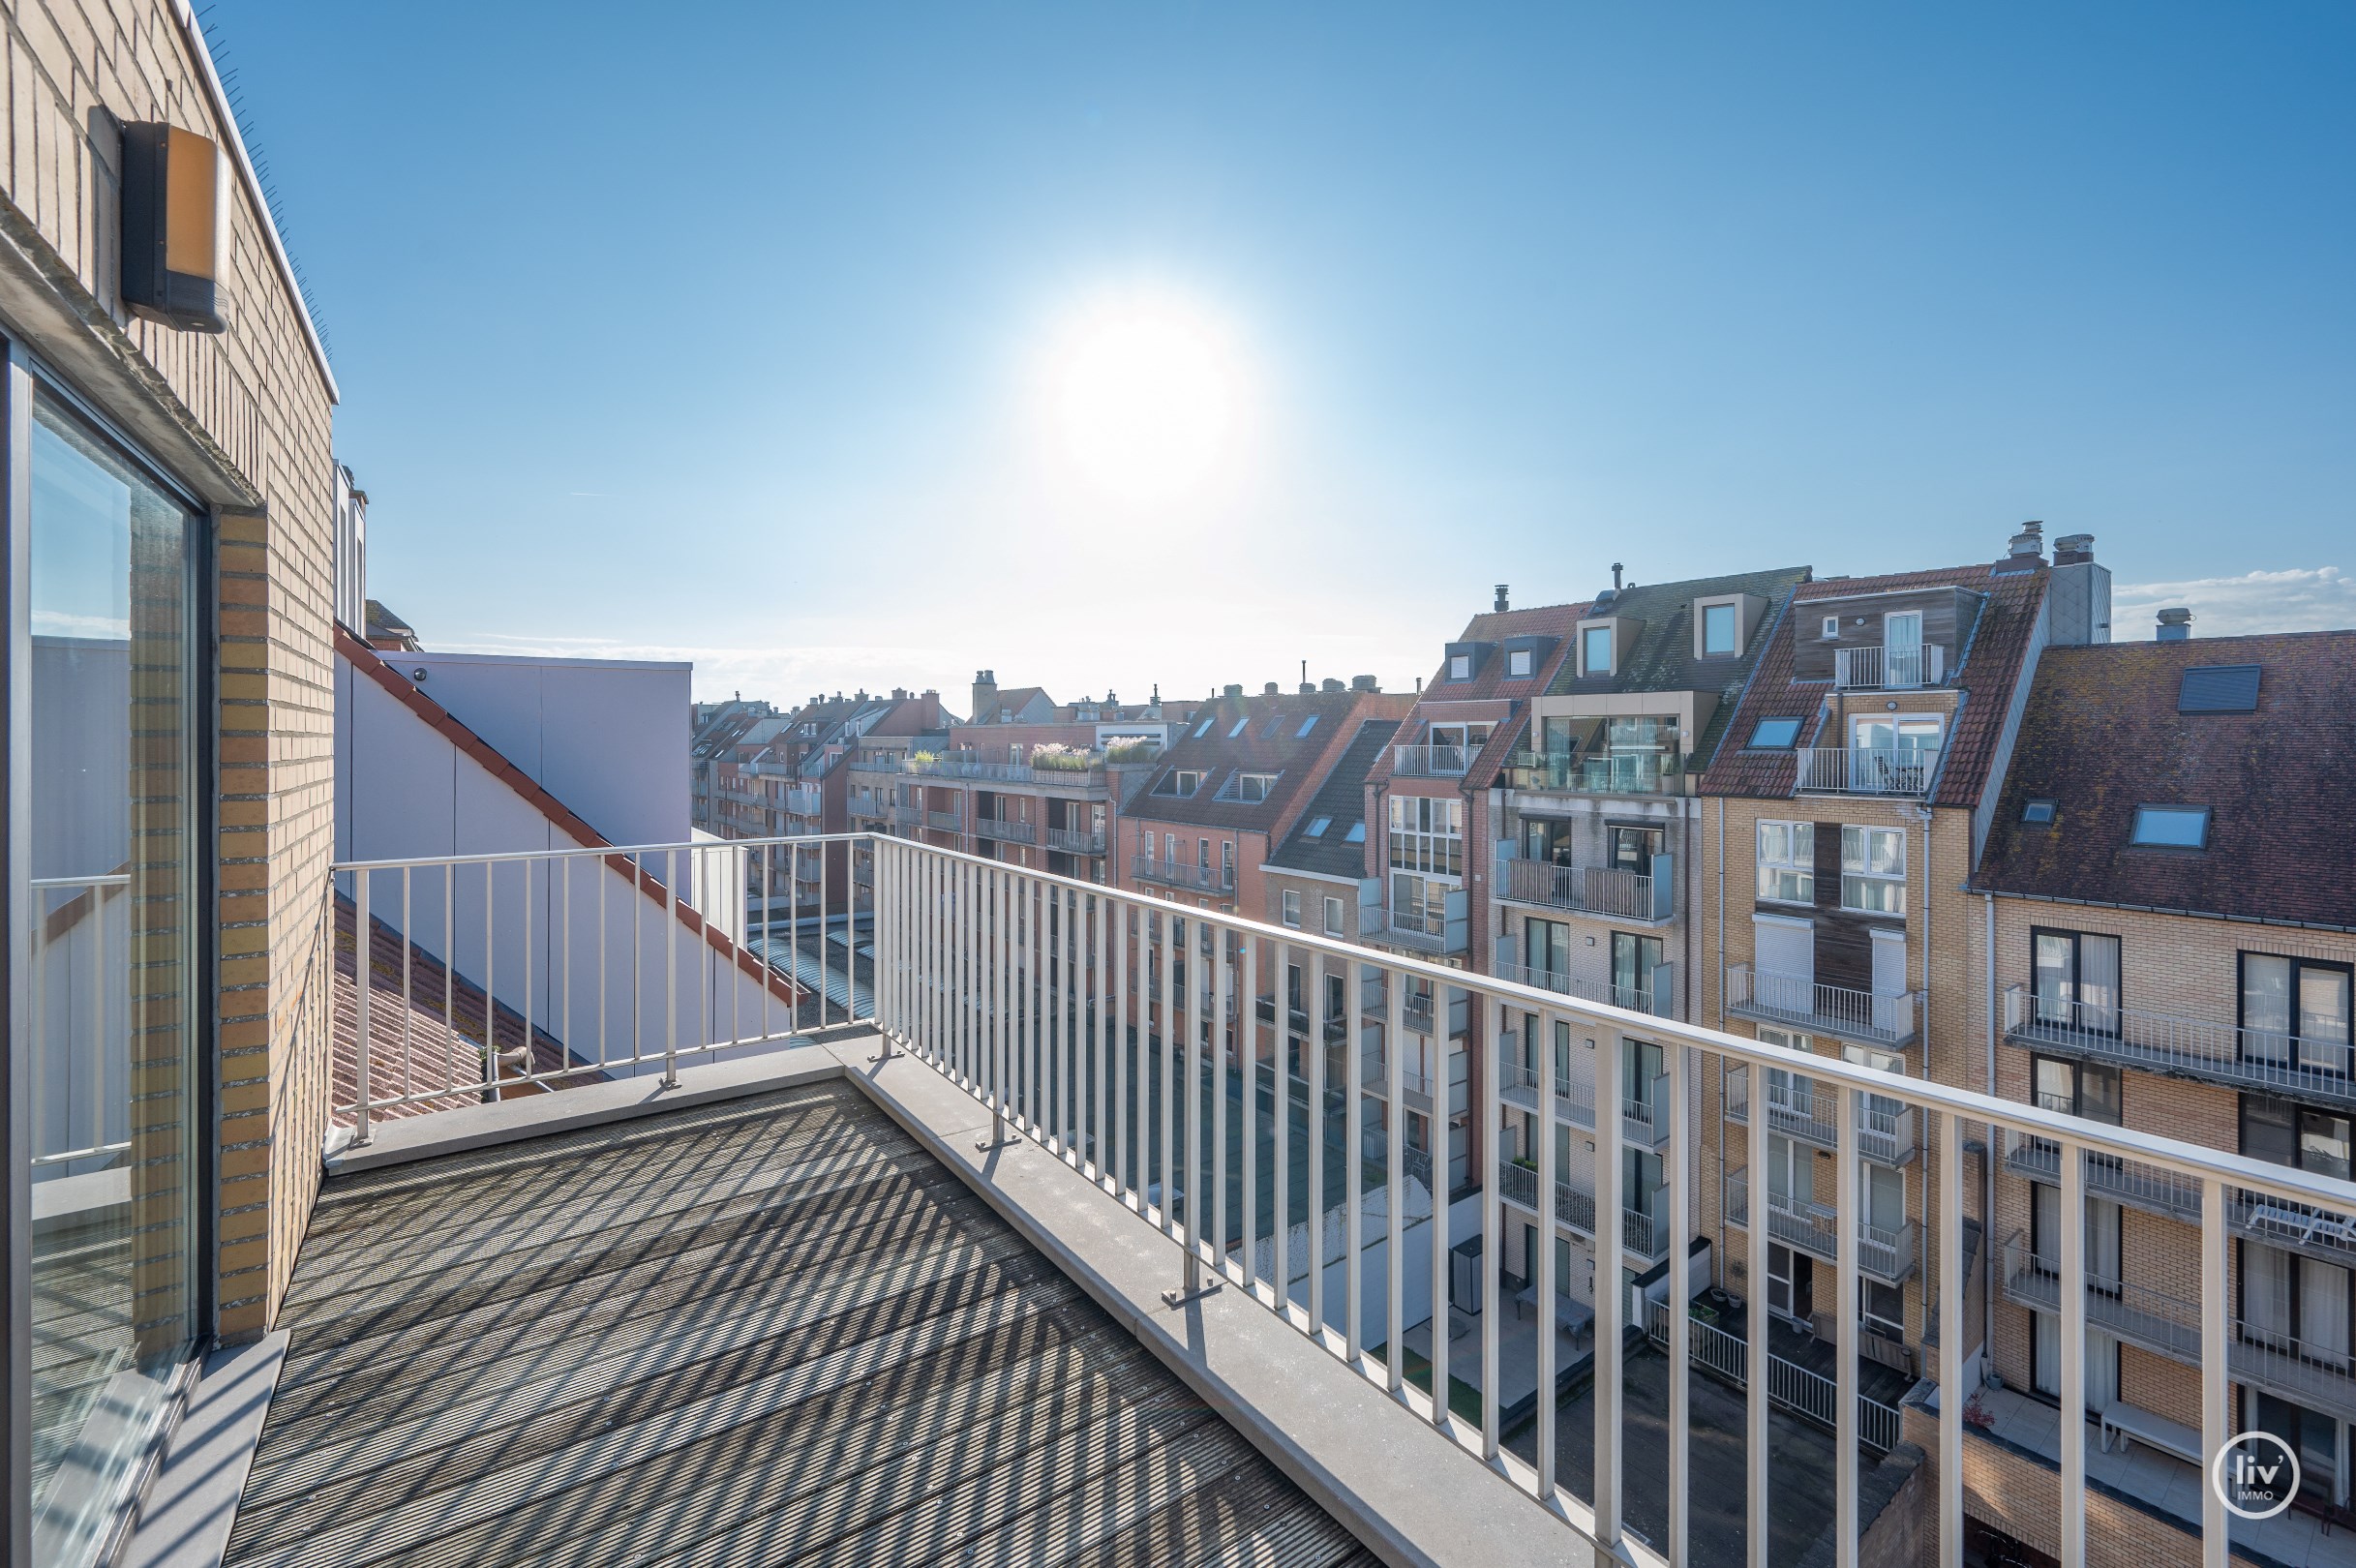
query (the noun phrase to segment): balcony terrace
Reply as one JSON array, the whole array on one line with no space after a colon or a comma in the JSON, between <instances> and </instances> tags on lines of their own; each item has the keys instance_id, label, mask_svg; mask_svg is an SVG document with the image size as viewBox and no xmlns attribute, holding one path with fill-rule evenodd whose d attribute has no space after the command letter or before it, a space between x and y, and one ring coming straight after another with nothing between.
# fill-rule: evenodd
<instances>
[{"instance_id":1,"label":"balcony terrace","mask_svg":"<svg viewBox=\"0 0 2356 1568\"><path fill-rule=\"evenodd\" d=\"M1657 796L1686 794L1686 777L1679 753L1621 753L1588 757L1523 750L1509 754L1505 763L1507 787L1525 795Z\"/></svg>"},{"instance_id":2,"label":"balcony terrace","mask_svg":"<svg viewBox=\"0 0 2356 1568\"><path fill-rule=\"evenodd\" d=\"M1445 778L1460 777L1465 773L1473 752L1463 745L1444 743L1398 744L1393 747L1393 771L1396 776L1417 778Z\"/></svg>"},{"instance_id":3,"label":"balcony terrace","mask_svg":"<svg viewBox=\"0 0 2356 1568\"><path fill-rule=\"evenodd\" d=\"M2006 1041L2044 1053L2089 1059L2193 1081L2270 1094L2345 1109L2356 1109L2356 1078L2351 1077L2351 1047L2344 1041L2304 1042L2276 1032L2254 1030L2181 1015L2070 1002L2039 1001L2027 988L2015 983L2005 990Z\"/></svg>"},{"instance_id":4,"label":"balcony terrace","mask_svg":"<svg viewBox=\"0 0 2356 1568\"><path fill-rule=\"evenodd\" d=\"M1674 1010L1673 964L1656 966L1651 990L1617 984L1605 980L1575 978L1560 972L1538 969L1501 959L1494 967L1498 978L1520 985L1571 997L1589 1003L1668 1017Z\"/></svg>"},{"instance_id":5,"label":"balcony terrace","mask_svg":"<svg viewBox=\"0 0 2356 1568\"><path fill-rule=\"evenodd\" d=\"M1815 982L1811 978L1758 973L1749 964L1736 964L1725 970L1724 1005L1730 1015L1808 1032L1888 1046L1904 1046L1916 1039L1920 1014L1919 993L1882 994Z\"/></svg>"},{"instance_id":6,"label":"balcony terrace","mask_svg":"<svg viewBox=\"0 0 2356 1568\"><path fill-rule=\"evenodd\" d=\"M1769 1236L1825 1262L1837 1263L1841 1232L1834 1207L1772 1192L1767 1205ZM1856 1225L1857 1258L1861 1272L1888 1283L1901 1283L1917 1268L1917 1222L1910 1219L1891 1229L1861 1221ZM1724 1178L1724 1207L1729 1222L1750 1226L1746 1167L1728 1171Z\"/></svg>"},{"instance_id":7,"label":"balcony terrace","mask_svg":"<svg viewBox=\"0 0 2356 1568\"><path fill-rule=\"evenodd\" d=\"M1839 1148L1837 1090L1809 1079L1770 1080L1767 1097L1769 1128L1787 1136L1824 1149ZM1917 1158L1916 1118L1911 1108L1880 1096L1859 1097L1855 1133L1858 1150L1864 1159L1888 1165L1904 1165ZM1725 1119L1747 1125L1751 1100L1746 1072L1731 1069L1721 1088Z\"/></svg>"},{"instance_id":8,"label":"balcony terrace","mask_svg":"<svg viewBox=\"0 0 2356 1568\"><path fill-rule=\"evenodd\" d=\"M1106 835L1102 830L1050 827L1045 829L1047 847L1064 853L1100 856L1106 853Z\"/></svg>"},{"instance_id":9,"label":"balcony terrace","mask_svg":"<svg viewBox=\"0 0 2356 1568\"><path fill-rule=\"evenodd\" d=\"M1676 878L1674 856L1655 856L1650 872L1641 873L1614 867L1562 865L1517 858L1498 860L1500 898L1530 907L1587 914L1634 924L1660 924L1675 920Z\"/></svg>"},{"instance_id":10,"label":"balcony terrace","mask_svg":"<svg viewBox=\"0 0 2356 1568\"><path fill-rule=\"evenodd\" d=\"M1134 855L1132 863L1133 876L1139 881L1201 891L1231 893L1235 886L1233 868L1223 865L1204 865L1194 861L1165 859L1144 855Z\"/></svg>"},{"instance_id":11,"label":"balcony terrace","mask_svg":"<svg viewBox=\"0 0 2356 1568\"><path fill-rule=\"evenodd\" d=\"M1654 1150L1667 1145L1673 1114L1668 1078L1663 1074L1643 1085L1629 1085L1622 1096L1621 1118L1623 1135L1633 1146ZM1499 1091L1505 1102L1535 1114L1542 1090L1540 1072L1520 1060L1521 1043L1518 1035L1510 1034L1499 1041L1497 1064ZM1596 1087L1590 1077L1580 1073L1557 1074L1553 1089L1554 1114L1575 1126L1592 1132L1595 1127Z\"/></svg>"},{"instance_id":12,"label":"balcony terrace","mask_svg":"<svg viewBox=\"0 0 2356 1568\"><path fill-rule=\"evenodd\" d=\"M1880 645L1837 648L1834 652L1834 687L1843 690L1911 690L1939 686L1946 681L1948 664L1947 648L1937 645L1891 648Z\"/></svg>"},{"instance_id":13,"label":"balcony terrace","mask_svg":"<svg viewBox=\"0 0 2356 1568\"><path fill-rule=\"evenodd\" d=\"M1796 751L1795 794L1866 796L1916 799L1926 798L1937 779L1940 751L1936 746L1915 747L1803 747Z\"/></svg>"},{"instance_id":14,"label":"balcony terrace","mask_svg":"<svg viewBox=\"0 0 2356 1568\"><path fill-rule=\"evenodd\" d=\"M1023 844L1036 843L1038 836L1038 826L1029 820L978 815L974 818L976 830L980 838Z\"/></svg>"},{"instance_id":15,"label":"balcony terrace","mask_svg":"<svg viewBox=\"0 0 2356 1568\"><path fill-rule=\"evenodd\" d=\"M1623 1216L1592 1237L1597 1279L1694 1247L1691 1129L1668 1120L1668 1183L1631 1206L1616 1194L1626 1152L1658 1130L1597 1117L1589 1187L1502 1161L1466 1235L1432 1221L1432 1159L1367 1115L1363 1060L1324 1108L1283 1091L1284 1032L1270 1010L1216 1007L1281 974L1286 950L1378 972L1386 987L1455 988L1491 1019L1557 1012L1599 1038L1629 1018L1550 992L886 837L778 841L790 856L839 844L873 890L872 916L818 944L845 981L771 1019L730 1012L726 947L668 916L677 896L644 879L691 853L764 854L760 842L431 861L435 874L514 891L456 903L447 950L498 956L488 998L550 1036L553 1055L509 1068L477 1052L404 1053L405 1025L424 1006L405 965L365 968L355 985L360 1050L333 1093L341 1146L288 1300L291 1342L230 1552L239 1568L426 1555L448 1563L1131 1560L1237 1559L1536 1562L1729 1563L1730 1508L1765 1533L1777 1491L1805 1488L1836 1541L1883 1506L1855 1321L1825 1344L1833 1442L1800 1454L1770 1445L1782 1373L1728 1384L1717 1339L1653 1330L1653 1295L1553 1296L1504 1273L1505 1240L1546 1197L1573 1226L1611 1200ZM1918 1118L1925 1146L1958 1161L1965 1126L2017 1133L2298 1210L2356 1204L2356 1187L1676 1023L1648 1020L1671 1064L1656 1102L1681 1105L1693 1072L1804 1070L1837 1094L1887 1095ZM1205 1035L1166 1051L1145 1024L1142 950L1193 950L1198 931L1220 957ZM1961 1401L1938 1415L1939 1478L1916 1489L1943 1562L1961 1561ZM1941 1167L1934 1310L1950 1324L1964 1312L1960 1164ZM391 893L428 861L340 866L361 922L411 906ZM1917 1254L1913 1224L1888 1238L1860 1229L1849 1264L1875 1278L1900 1278ZM1772 1233L1826 1258L1839 1226L1776 1203ZM576 896L569 861L624 884L618 914ZM1707 1399L1755 1435L1747 1454L1693 1420ZM2063 1444L2064 1497L2082 1497L2086 1454ZM1439 1278L1471 1284L1487 1312L1434 1300ZM1630 1532L1628 1507L1655 1508L1665 1551ZM1487 1074L1478 1114L1501 1126L1504 1087ZM1939 1346L1941 1386L1960 1387L1961 1345ZM614 942L619 932L660 911L658 942ZM1626 1474L1632 1431L1662 1458ZM2222 1363L2221 1321L2208 1313L2199 1342ZM1752 1342L1769 1344L1764 1296L1751 1299ZM1740 1172L1727 1189L1734 1223L1749 1220ZM1734 1394L1688 1391L1694 1365ZM1617 1052L1597 1059L1616 1098Z\"/></svg>"}]
</instances>

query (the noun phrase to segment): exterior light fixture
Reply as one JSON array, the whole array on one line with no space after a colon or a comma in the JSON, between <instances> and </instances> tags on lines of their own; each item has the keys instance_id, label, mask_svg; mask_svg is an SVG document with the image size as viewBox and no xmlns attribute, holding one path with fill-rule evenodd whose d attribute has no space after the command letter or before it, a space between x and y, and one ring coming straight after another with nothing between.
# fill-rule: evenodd
<instances>
[{"instance_id":1,"label":"exterior light fixture","mask_svg":"<svg viewBox=\"0 0 2356 1568\"><path fill-rule=\"evenodd\" d=\"M144 122L123 124L120 292L131 314L174 329L218 333L227 329L218 299L228 223L227 164L216 141L167 123Z\"/></svg>"}]
</instances>

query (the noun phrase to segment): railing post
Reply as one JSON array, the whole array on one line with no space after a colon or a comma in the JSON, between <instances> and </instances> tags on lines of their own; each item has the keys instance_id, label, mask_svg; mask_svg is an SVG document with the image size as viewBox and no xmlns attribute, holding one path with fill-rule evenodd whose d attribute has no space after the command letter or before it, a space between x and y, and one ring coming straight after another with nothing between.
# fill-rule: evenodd
<instances>
[{"instance_id":1,"label":"railing post","mask_svg":"<svg viewBox=\"0 0 2356 1568\"><path fill-rule=\"evenodd\" d=\"M1940 1335L1938 1372L1940 1395L1938 1473L1939 1562L1943 1568L1961 1568L1963 1557L1962 1414L1967 1396L1962 1384L1963 1295L1961 1153L1965 1123L1958 1114L1935 1118L1923 1111L1924 1134L1936 1132L1938 1140L1937 1258ZM1996 1130L1989 1129L1992 1157Z\"/></svg>"},{"instance_id":2,"label":"railing post","mask_svg":"<svg viewBox=\"0 0 2356 1568\"><path fill-rule=\"evenodd\" d=\"M1690 1232L1694 1212L1691 1163L1694 1154L1686 1108L1690 1047L1673 1042L1667 1045L1666 1113L1669 1117L1669 1270L1666 1305L1670 1362L1668 1401L1669 1430L1669 1558L1674 1563L1689 1563L1690 1407L1690 1371L1693 1318L1689 1304Z\"/></svg>"},{"instance_id":3,"label":"railing post","mask_svg":"<svg viewBox=\"0 0 2356 1568\"><path fill-rule=\"evenodd\" d=\"M1012 920L1014 901L1012 886L1012 878L1003 870L993 869L987 874L997 885L998 1017L991 1033L990 1086L989 1101L992 1112L992 1128L987 1138L977 1143L977 1149L985 1153L1018 1141L1008 1126L1005 1113L1012 1059L1018 1049L1010 1030L1012 981L1010 973L1013 951Z\"/></svg>"},{"instance_id":4,"label":"railing post","mask_svg":"<svg viewBox=\"0 0 2356 1568\"><path fill-rule=\"evenodd\" d=\"M1747 1133L1748 1145L1744 1203L1747 1227L1746 1428L1747 1483L1746 1540L1749 1568L1767 1568L1769 1540L1768 1491L1770 1472L1768 1390L1768 1305L1770 1234L1768 1159L1769 1091L1764 1067L1754 1064L1749 1067Z\"/></svg>"},{"instance_id":5,"label":"railing post","mask_svg":"<svg viewBox=\"0 0 2356 1568\"><path fill-rule=\"evenodd\" d=\"M2061 1481L2059 1531L2060 1556L2067 1565L2085 1562L2085 1359L2086 1307L2084 1152L2077 1144L2064 1143L2061 1149L2061 1254L2059 1267L2061 1365Z\"/></svg>"},{"instance_id":6,"label":"railing post","mask_svg":"<svg viewBox=\"0 0 2356 1568\"><path fill-rule=\"evenodd\" d=\"M1835 1178L1836 1318L1835 1416L1835 1509L1833 1524L1836 1568L1857 1568L1858 1550L1858 1343L1859 1268L1865 1220L1857 1133L1859 1094L1842 1085L1836 1094Z\"/></svg>"},{"instance_id":7,"label":"railing post","mask_svg":"<svg viewBox=\"0 0 2356 1568\"><path fill-rule=\"evenodd\" d=\"M887 1062L894 1059L894 1032L899 1024L896 975L900 936L896 924L897 886L887 876L885 839L880 833L871 839L871 888L874 903L870 919L876 934L877 956L873 964L874 985L872 999L880 1048L869 1057L870 1061ZM887 921L885 912L888 899L894 907L894 921ZM852 917L855 940L856 896L854 892ZM856 944L853 940L851 964L856 965ZM795 1008L799 1010L797 984Z\"/></svg>"},{"instance_id":8,"label":"railing post","mask_svg":"<svg viewBox=\"0 0 2356 1568\"><path fill-rule=\"evenodd\" d=\"M1595 1431L1593 1482L1596 1553L1598 1567L1619 1563L1623 1551L1623 1325L1626 1291L1622 1281L1625 1226L1625 1171L1624 1060L1621 1038L1616 1030L1604 1030L1596 1040L1596 1188L1593 1388ZM1551 1053L1551 1037L1540 1047Z\"/></svg>"},{"instance_id":9,"label":"railing post","mask_svg":"<svg viewBox=\"0 0 2356 1568\"><path fill-rule=\"evenodd\" d=\"M2222 1182L2213 1176L2202 1180L2200 1366L2200 1411L2202 1469L2207 1476L2233 1431L2229 1398L2227 1282L2229 1278L2225 1189ZM2202 1568L2228 1568L2229 1520L2219 1489L2213 1484L2202 1486Z\"/></svg>"},{"instance_id":10,"label":"railing post","mask_svg":"<svg viewBox=\"0 0 2356 1568\"><path fill-rule=\"evenodd\" d=\"M355 962L357 1031L355 1057L356 1104L353 1147L365 1146L371 1142L371 1070L370 1062L372 966L370 893L371 873L363 869L355 875ZM443 943L446 950L450 946L445 932ZM403 936L406 945L409 935L405 929Z\"/></svg>"},{"instance_id":11,"label":"railing post","mask_svg":"<svg viewBox=\"0 0 2356 1568\"><path fill-rule=\"evenodd\" d=\"M1536 1126L1539 1144L1536 1154L1537 1257L1527 1260L1537 1304L1534 1312L1537 1496L1542 1503L1552 1503L1557 1491L1556 1409L1556 1360L1554 1264L1558 1221L1556 1184L1564 1175L1557 1167L1554 1106L1556 1066L1553 1049L1553 1015L1541 1013L1525 1025L1539 1037ZM1595 1284L1599 1299L1607 1280L1599 1256ZM1598 1403L1600 1407L1601 1332L1597 1337ZM1610 1539L1601 1527L1600 1510L1598 1542ZM1600 1483L1602 1459L1599 1442L1597 1464ZM1501 1304L1491 1304L1490 1311L1501 1311ZM1600 1246L1602 1224L1596 1226Z\"/></svg>"}]
</instances>

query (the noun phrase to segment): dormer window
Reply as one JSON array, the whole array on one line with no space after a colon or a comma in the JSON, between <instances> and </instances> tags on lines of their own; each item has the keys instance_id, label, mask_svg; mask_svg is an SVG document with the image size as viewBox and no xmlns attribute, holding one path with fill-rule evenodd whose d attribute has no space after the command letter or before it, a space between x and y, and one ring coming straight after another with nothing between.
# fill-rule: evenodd
<instances>
[{"instance_id":1,"label":"dormer window","mask_svg":"<svg viewBox=\"0 0 2356 1568\"><path fill-rule=\"evenodd\" d=\"M1614 673L1615 653L1615 628L1609 624L1583 626L1580 636L1581 673L1583 677L1608 676Z\"/></svg>"},{"instance_id":2,"label":"dormer window","mask_svg":"<svg viewBox=\"0 0 2356 1568\"><path fill-rule=\"evenodd\" d=\"M1532 649L1516 648L1508 652L1508 677L1515 678L1528 678L1532 674L1534 661Z\"/></svg>"},{"instance_id":3,"label":"dormer window","mask_svg":"<svg viewBox=\"0 0 2356 1568\"><path fill-rule=\"evenodd\" d=\"M1267 799L1280 775L1269 772L1238 772L1232 776L1220 795L1221 799L1257 803Z\"/></svg>"},{"instance_id":4,"label":"dormer window","mask_svg":"<svg viewBox=\"0 0 2356 1568\"><path fill-rule=\"evenodd\" d=\"M1453 680L1465 680L1471 678L1471 658L1469 654L1455 654L1449 658L1449 678Z\"/></svg>"},{"instance_id":5,"label":"dormer window","mask_svg":"<svg viewBox=\"0 0 2356 1568\"><path fill-rule=\"evenodd\" d=\"M1153 791L1156 796L1189 798L1199 790L1202 775L1199 770L1176 769L1164 775L1157 783Z\"/></svg>"},{"instance_id":6,"label":"dormer window","mask_svg":"<svg viewBox=\"0 0 2356 1568\"><path fill-rule=\"evenodd\" d=\"M1738 624L1738 605L1730 602L1705 605L1702 610L1702 652L1704 656L1731 656L1739 652Z\"/></svg>"}]
</instances>

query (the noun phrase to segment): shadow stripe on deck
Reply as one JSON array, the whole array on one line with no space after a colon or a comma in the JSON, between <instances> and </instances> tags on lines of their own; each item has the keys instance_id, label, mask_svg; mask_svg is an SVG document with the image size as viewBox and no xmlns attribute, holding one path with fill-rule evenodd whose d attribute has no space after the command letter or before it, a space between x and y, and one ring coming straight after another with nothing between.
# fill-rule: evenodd
<instances>
[{"instance_id":1,"label":"shadow stripe on deck","mask_svg":"<svg viewBox=\"0 0 2356 1568\"><path fill-rule=\"evenodd\" d=\"M293 1343L229 1549L232 1568L606 1567L742 1568L805 1559L873 1563L1235 1562L1309 1568L1363 1560L1362 1549L856 1090L809 1087L331 1180L282 1318Z\"/></svg>"}]
</instances>

